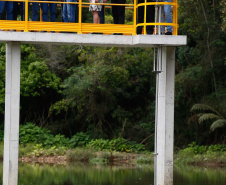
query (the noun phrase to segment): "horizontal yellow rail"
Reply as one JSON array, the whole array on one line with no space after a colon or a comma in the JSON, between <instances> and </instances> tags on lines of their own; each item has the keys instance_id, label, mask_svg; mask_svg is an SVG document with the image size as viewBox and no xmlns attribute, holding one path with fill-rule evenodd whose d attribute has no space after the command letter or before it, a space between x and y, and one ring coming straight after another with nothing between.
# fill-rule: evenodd
<instances>
[{"instance_id":1,"label":"horizontal yellow rail","mask_svg":"<svg viewBox=\"0 0 226 185\"><path fill-rule=\"evenodd\" d=\"M94 3L82 2L82 0L79 0L79 2L70 2L48 1L41 1L17 0L12 1L14 2L25 2L25 21L18 21L0 20L0 29L7 31L7 30L26 31L24 32L31 31L44 31L51 32L49 31L62 32L76 32L80 34L84 34L92 32L97 33L109 34L116 33L121 33L127 35L136 35L136 29L139 25L144 27L144 34L146 34L146 27L151 25L156 26L173 26L173 35L177 35L178 24L177 17L177 11L178 5L177 0L173 0L171 3L167 2L148 2L137 4L137 0L134 0L134 4L124 4L102 3ZM76 4L79 6L78 11L78 23L53 22L31 21L28 20L28 3L57 3L58 5L63 4ZM133 9L134 13L133 18L133 22L131 25L119 24L100 24L86 23L82 23L82 8L87 8L90 4L100 5L104 5L108 8L111 8L111 6L124 6L129 9ZM171 5L173 8L173 23L158 22L158 23L153 22L149 23L146 22L146 12L144 18L144 23L137 23L137 17L138 7L144 6L146 11L146 6L151 6L156 6ZM3 0L6 1L10 1L12 0Z\"/></svg>"}]
</instances>

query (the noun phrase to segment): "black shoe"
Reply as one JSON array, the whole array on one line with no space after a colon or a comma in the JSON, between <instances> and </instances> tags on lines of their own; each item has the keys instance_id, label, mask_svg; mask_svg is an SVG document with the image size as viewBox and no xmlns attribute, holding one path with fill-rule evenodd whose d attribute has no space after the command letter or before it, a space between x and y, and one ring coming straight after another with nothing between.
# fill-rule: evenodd
<instances>
[{"instance_id":1,"label":"black shoe","mask_svg":"<svg viewBox=\"0 0 226 185\"><path fill-rule=\"evenodd\" d=\"M88 34L103 34L103 33L91 32L91 33Z\"/></svg>"},{"instance_id":2,"label":"black shoe","mask_svg":"<svg viewBox=\"0 0 226 185\"><path fill-rule=\"evenodd\" d=\"M172 32L166 32L165 35L172 35Z\"/></svg>"},{"instance_id":3,"label":"black shoe","mask_svg":"<svg viewBox=\"0 0 226 185\"><path fill-rule=\"evenodd\" d=\"M111 35L124 35L121 33L114 33Z\"/></svg>"}]
</instances>

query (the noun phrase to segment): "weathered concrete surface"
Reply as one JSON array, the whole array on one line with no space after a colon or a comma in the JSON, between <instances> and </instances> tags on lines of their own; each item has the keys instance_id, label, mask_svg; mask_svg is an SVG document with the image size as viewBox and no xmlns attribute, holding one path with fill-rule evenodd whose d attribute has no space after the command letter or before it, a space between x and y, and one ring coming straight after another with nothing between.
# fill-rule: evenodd
<instances>
[{"instance_id":1,"label":"weathered concrete surface","mask_svg":"<svg viewBox=\"0 0 226 185\"><path fill-rule=\"evenodd\" d=\"M157 118L157 150L158 156L157 154L156 169L157 167L156 176L156 185L173 185L173 154L174 132L174 92L175 70L175 47L162 47L162 71L159 75L158 94Z\"/></svg>"},{"instance_id":2,"label":"weathered concrete surface","mask_svg":"<svg viewBox=\"0 0 226 185\"><path fill-rule=\"evenodd\" d=\"M5 97L5 115L4 138L4 145L3 168L3 185L17 185L18 181L18 161L19 139L19 118L20 96L20 65L21 51L20 46L22 45L18 42L10 42L6 44L6 74Z\"/></svg>"},{"instance_id":3,"label":"weathered concrete surface","mask_svg":"<svg viewBox=\"0 0 226 185\"><path fill-rule=\"evenodd\" d=\"M51 33L29 32L20 32L0 31L0 42L8 42L15 41L23 43L44 44L49 44L72 45L78 45L101 46L108 46L113 47L111 46L120 47L152 47L155 45L173 46L177 46L186 45L187 41L187 36L180 36L158 35L137 35L133 36L121 35L111 35L89 34L84 34L62 33Z\"/></svg>"}]
</instances>

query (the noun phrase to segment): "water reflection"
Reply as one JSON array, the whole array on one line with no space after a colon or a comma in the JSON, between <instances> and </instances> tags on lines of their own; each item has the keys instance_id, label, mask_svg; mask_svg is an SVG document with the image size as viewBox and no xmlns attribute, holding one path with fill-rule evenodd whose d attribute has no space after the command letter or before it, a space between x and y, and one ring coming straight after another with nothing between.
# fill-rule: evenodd
<instances>
[{"instance_id":1,"label":"water reflection","mask_svg":"<svg viewBox=\"0 0 226 185\"><path fill-rule=\"evenodd\" d=\"M154 177L154 170L153 166L114 166L113 167L100 165L86 165L82 164L68 165L51 165L27 164L19 163L19 185L153 185ZM184 166L179 167L175 165L174 170L174 185L226 185L226 168L203 168ZM0 171L1 173L0 182L2 185L2 165L1 163Z\"/></svg>"},{"instance_id":2,"label":"water reflection","mask_svg":"<svg viewBox=\"0 0 226 185\"><path fill-rule=\"evenodd\" d=\"M226 185L226 167L205 167L187 166L179 166L181 167L175 166L174 169L174 185Z\"/></svg>"}]
</instances>

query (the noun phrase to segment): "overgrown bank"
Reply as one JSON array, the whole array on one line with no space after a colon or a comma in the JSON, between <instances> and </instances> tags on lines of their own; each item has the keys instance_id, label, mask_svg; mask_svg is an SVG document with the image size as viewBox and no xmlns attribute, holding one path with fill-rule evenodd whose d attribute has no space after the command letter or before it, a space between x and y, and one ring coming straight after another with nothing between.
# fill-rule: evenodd
<instances>
[{"instance_id":1,"label":"overgrown bank","mask_svg":"<svg viewBox=\"0 0 226 185\"><path fill-rule=\"evenodd\" d=\"M192 142L187 148L180 150L176 155L175 153L174 159L176 164L184 164L199 165L218 166L226 166L226 147L225 145L217 144L219 145L201 146L198 145L194 142Z\"/></svg>"},{"instance_id":2,"label":"overgrown bank","mask_svg":"<svg viewBox=\"0 0 226 185\"><path fill-rule=\"evenodd\" d=\"M20 131L19 135L20 139L19 156L21 161L28 162L53 163L57 163L74 162L78 161L90 163L100 163L113 164L122 163L136 163L149 162L153 160L153 156L148 153L143 144L138 144L135 142L127 140L123 138L105 139L95 139L89 136L88 134L81 132L78 133L69 139L64 136L59 134L54 136L49 130L38 127L31 123L26 123L28 124L20 126ZM3 158L3 141L0 146L0 157ZM3 134L1 134L1 140L3 140Z\"/></svg>"},{"instance_id":3,"label":"overgrown bank","mask_svg":"<svg viewBox=\"0 0 226 185\"><path fill-rule=\"evenodd\" d=\"M147 151L144 145L132 141L128 141L122 138L116 138L111 140L107 139L93 139L88 134L80 132L69 139L62 135L52 135L49 130L38 127L31 123L29 123L20 127L20 141L19 156L21 161L26 162L30 162L64 164L68 162L102 163L107 164L116 165L144 163L145 164L154 162L152 152ZM194 142L186 148L174 153L175 164L209 165L226 165L226 149L225 145L217 144L219 145L203 146L199 146ZM3 142L0 143L0 157L3 158ZM0 134L2 141L3 139L3 134Z\"/></svg>"}]
</instances>

